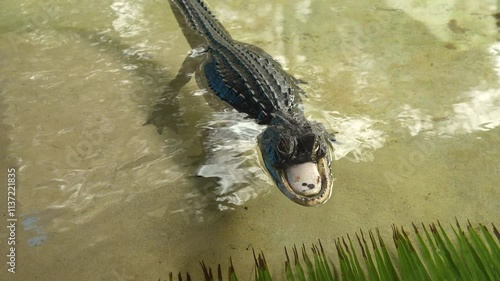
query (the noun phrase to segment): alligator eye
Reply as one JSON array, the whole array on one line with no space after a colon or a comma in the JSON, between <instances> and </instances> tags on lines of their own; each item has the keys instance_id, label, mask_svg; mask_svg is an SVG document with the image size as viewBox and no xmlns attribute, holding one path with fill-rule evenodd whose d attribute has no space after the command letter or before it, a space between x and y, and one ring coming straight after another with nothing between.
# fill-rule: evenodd
<instances>
[{"instance_id":1,"label":"alligator eye","mask_svg":"<svg viewBox=\"0 0 500 281\"><path fill-rule=\"evenodd\" d=\"M288 154L288 149L286 144L284 140L281 140L277 147L278 151L282 154Z\"/></svg>"},{"instance_id":2,"label":"alligator eye","mask_svg":"<svg viewBox=\"0 0 500 281\"><path fill-rule=\"evenodd\" d=\"M291 140L281 139L278 145L277 149L281 154L286 155L291 155L293 152L294 148L294 144L293 140Z\"/></svg>"}]
</instances>

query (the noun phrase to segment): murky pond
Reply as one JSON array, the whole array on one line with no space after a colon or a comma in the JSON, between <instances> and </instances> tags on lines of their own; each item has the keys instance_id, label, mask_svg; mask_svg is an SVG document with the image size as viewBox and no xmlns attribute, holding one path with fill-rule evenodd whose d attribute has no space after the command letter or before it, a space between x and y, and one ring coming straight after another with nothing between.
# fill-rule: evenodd
<instances>
[{"instance_id":1,"label":"murky pond","mask_svg":"<svg viewBox=\"0 0 500 281\"><path fill-rule=\"evenodd\" d=\"M232 258L244 281L251 277L252 248L265 251L270 262L283 262L283 246L313 242L320 238L332 253L334 238L363 229L379 227L382 233L390 234L390 225L421 222L465 220L500 223L500 42L494 13L498 12L498 3L492 0L472 1L330 1L326 0L254 1L225 0L206 1L235 39L257 45L273 55L292 74L309 83L302 86L307 93L304 104L308 118L322 122L331 131L336 133L333 197L326 204L313 209L299 206L283 196L263 169L255 138L264 129L220 103L221 111L209 106L203 96L211 94L199 89L193 80L182 89L167 129L159 134L154 126L143 124L169 80L175 76L189 49L166 0L20 1L1 1L0 46L0 160L2 187L7 180L7 168L16 168L17 274L7 276L21 280L153 280L167 278L169 270L198 272L200 259L212 265ZM7 252L8 233L1 231L2 253ZM1 200L6 202L7 188L1 189Z\"/></svg>"}]
</instances>

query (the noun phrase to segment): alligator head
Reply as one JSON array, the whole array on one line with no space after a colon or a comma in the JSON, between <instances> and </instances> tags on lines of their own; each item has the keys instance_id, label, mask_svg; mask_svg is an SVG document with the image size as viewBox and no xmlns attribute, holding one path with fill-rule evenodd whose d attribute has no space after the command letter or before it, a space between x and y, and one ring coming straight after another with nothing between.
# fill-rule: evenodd
<instances>
[{"instance_id":1,"label":"alligator head","mask_svg":"<svg viewBox=\"0 0 500 281\"><path fill-rule=\"evenodd\" d=\"M333 180L330 167L332 147L329 141L333 139L321 123L309 121L303 118L296 119L278 113L274 115L266 130L259 137L259 145L265 165L279 189L291 200L301 205L308 206L315 206L325 202L330 198L332 190Z\"/></svg>"}]
</instances>

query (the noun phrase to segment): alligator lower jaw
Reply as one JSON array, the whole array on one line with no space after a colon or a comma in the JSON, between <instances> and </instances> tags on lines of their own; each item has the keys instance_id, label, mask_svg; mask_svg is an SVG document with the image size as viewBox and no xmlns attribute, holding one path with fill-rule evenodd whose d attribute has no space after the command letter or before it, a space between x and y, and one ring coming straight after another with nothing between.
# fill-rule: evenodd
<instances>
[{"instance_id":1,"label":"alligator lower jaw","mask_svg":"<svg viewBox=\"0 0 500 281\"><path fill-rule=\"evenodd\" d=\"M287 178L285 170L278 169L281 180L279 186L282 192L290 199L296 203L305 206L317 206L326 202L330 198L332 191L333 180L331 175L329 159L326 157L320 159L316 165L321 179L321 189L315 194L308 195L304 195L300 194L293 190Z\"/></svg>"}]
</instances>

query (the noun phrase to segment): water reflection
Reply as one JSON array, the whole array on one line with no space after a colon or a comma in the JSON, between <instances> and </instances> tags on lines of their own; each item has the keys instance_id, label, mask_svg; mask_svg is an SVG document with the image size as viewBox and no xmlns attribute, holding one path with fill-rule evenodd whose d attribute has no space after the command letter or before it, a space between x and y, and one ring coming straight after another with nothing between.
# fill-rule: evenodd
<instances>
[{"instance_id":1,"label":"water reflection","mask_svg":"<svg viewBox=\"0 0 500 281\"><path fill-rule=\"evenodd\" d=\"M500 91L497 87L484 90L472 89L459 95L456 99L462 101L451 104L449 109L443 104L443 112L438 114L432 115L429 110L414 108L407 104L403 106L396 118L402 127L407 128L411 136L415 136L422 132L430 136L439 137L454 136L462 134L473 133L479 131L487 131L495 128L500 125ZM492 57L493 65L493 69L500 78L500 44L494 43L488 49L489 53ZM486 85L478 85L477 88L482 88L487 87ZM497 83L500 83L499 79Z\"/></svg>"},{"instance_id":2,"label":"water reflection","mask_svg":"<svg viewBox=\"0 0 500 281\"><path fill-rule=\"evenodd\" d=\"M401 112L396 116L396 120L399 121L401 126L408 129L411 136L417 136L420 132L424 131L428 131L432 130L434 126L432 118L429 114L425 114L422 109L414 108L407 104L405 104L400 110Z\"/></svg>"},{"instance_id":3,"label":"water reflection","mask_svg":"<svg viewBox=\"0 0 500 281\"><path fill-rule=\"evenodd\" d=\"M245 119L245 115L232 111L226 112L217 112L212 114L212 120L206 124L202 125L200 129L204 130L208 135L204 141L207 158L198 170L197 175L208 178L212 177L217 178L218 185L215 190L217 201L224 201L231 204L240 205L249 200L266 191L272 183L260 165L259 154L257 150L257 137L262 131L264 127L256 124L253 120Z\"/></svg>"},{"instance_id":4,"label":"water reflection","mask_svg":"<svg viewBox=\"0 0 500 281\"><path fill-rule=\"evenodd\" d=\"M121 37L131 37L139 35L143 33L148 30L148 20L144 13L144 3L136 1L133 2L129 1L116 1L109 6L113 10L117 17L112 24L114 29L119 33Z\"/></svg>"},{"instance_id":5,"label":"water reflection","mask_svg":"<svg viewBox=\"0 0 500 281\"><path fill-rule=\"evenodd\" d=\"M446 122L437 129L439 134L450 135L468 133L472 133L476 131L487 131L495 128L500 125L500 89L491 89L486 91L472 91L464 95L467 100L453 105L453 113Z\"/></svg>"},{"instance_id":6,"label":"water reflection","mask_svg":"<svg viewBox=\"0 0 500 281\"><path fill-rule=\"evenodd\" d=\"M382 148L386 140L386 133L380 128L383 122L378 120L374 120L367 116L361 116L355 117L347 116L335 111L322 111L318 113L322 116L319 120L325 124L327 130L337 132L335 135L336 140L333 144L334 148L334 159L337 160L344 158L344 157L354 162L365 161L374 161L373 151Z\"/></svg>"},{"instance_id":7,"label":"water reflection","mask_svg":"<svg viewBox=\"0 0 500 281\"><path fill-rule=\"evenodd\" d=\"M155 98L155 93L161 92L168 75L165 67L145 58L142 51L122 43L103 32L94 32L70 28L61 28L49 31L58 33L58 37L69 38L62 47L55 45L48 50L33 48L26 52L22 60L38 62L33 67L30 63L20 64L19 73L5 72L11 81L6 88L6 93L21 91L28 95L6 94L7 111L5 121L14 125L10 135L16 141L9 148L9 158L18 165L20 172L31 175L24 180L24 184L32 187L21 194L28 204L26 210L34 213L48 231L64 231L76 224L86 223L105 210L119 202L126 202L138 194L159 188L180 180L189 170L189 163L184 166L171 164L185 157L185 151L192 145L190 141L174 134L163 140L154 133L156 140L152 143L144 137L149 128L141 127L145 120L143 107ZM35 46L48 46L42 37L22 36ZM68 56L61 59L58 48L62 48ZM18 114L19 109L30 114ZM125 128L130 129L129 133L122 134ZM75 95L75 89L81 89L79 93ZM110 87L120 88L109 91ZM79 60L78 64L73 63L75 59Z\"/></svg>"},{"instance_id":8,"label":"water reflection","mask_svg":"<svg viewBox=\"0 0 500 281\"><path fill-rule=\"evenodd\" d=\"M421 133L431 136L440 137L453 136L480 131L487 131L495 128L500 125L500 90L496 89L492 89L484 91L473 90L462 95L461 99L465 101L457 103L451 105L451 110L447 110L437 116L432 116L429 112L422 109L412 108L408 105L404 105L401 109L401 112L397 115L396 120L400 122L400 125L408 130L411 136L416 136Z\"/></svg>"}]
</instances>

